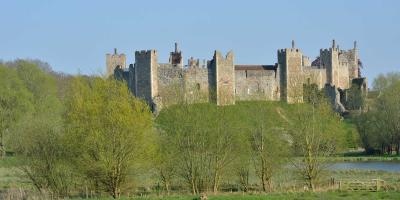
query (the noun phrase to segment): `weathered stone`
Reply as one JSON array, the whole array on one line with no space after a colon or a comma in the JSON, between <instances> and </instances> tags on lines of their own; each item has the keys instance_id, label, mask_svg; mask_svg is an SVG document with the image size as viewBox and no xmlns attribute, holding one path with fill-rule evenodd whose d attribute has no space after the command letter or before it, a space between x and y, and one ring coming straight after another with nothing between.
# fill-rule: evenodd
<instances>
[{"instance_id":1,"label":"weathered stone","mask_svg":"<svg viewBox=\"0 0 400 200\"><path fill-rule=\"evenodd\" d=\"M135 51L135 65L131 64L129 69L125 69L125 54L119 54L115 51L113 55L107 54L107 74L112 68L116 79L125 80L129 88L134 95L145 100L151 106L154 111L158 111L163 107L181 102L193 103L208 102L214 102L218 105L228 105L235 104L235 101L262 100L276 101L280 100L290 103L303 102L303 83L314 83L321 89L325 88L327 95L330 99L335 110L345 113L345 107L340 103L346 99L341 99L340 91L347 91L351 85L352 80L361 80L359 76L359 64L358 51L355 44L354 48L346 51L342 50L333 41L331 49L321 49L319 57L313 62L298 49L292 41L292 48L278 49L278 63L271 65L235 65L233 51L224 56L216 50L212 59L201 63L199 59L190 58L186 67L182 62L182 54L176 43L174 51L170 53L169 63L159 63L156 50ZM366 80L362 79L359 88L366 92Z\"/></svg>"},{"instance_id":2,"label":"weathered stone","mask_svg":"<svg viewBox=\"0 0 400 200\"><path fill-rule=\"evenodd\" d=\"M114 52L114 54L106 54L106 76L108 77L113 74L115 68L119 68L124 69L126 68L126 58L125 54L119 54L118 55L117 50L115 47Z\"/></svg>"}]
</instances>

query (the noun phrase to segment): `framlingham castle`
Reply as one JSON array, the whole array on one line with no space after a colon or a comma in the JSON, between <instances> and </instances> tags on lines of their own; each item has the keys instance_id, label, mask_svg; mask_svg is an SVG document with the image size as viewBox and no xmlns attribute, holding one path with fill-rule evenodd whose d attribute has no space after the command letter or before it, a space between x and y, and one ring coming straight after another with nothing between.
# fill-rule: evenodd
<instances>
[{"instance_id":1,"label":"framlingham castle","mask_svg":"<svg viewBox=\"0 0 400 200\"><path fill-rule=\"evenodd\" d=\"M174 51L170 53L168 63L159 63L157 50L144 50L135 52L135 63L127 67L125 54L118 54L116 48L113 54L106 54L106 72L107 76L113 75L117 79L126 81L129 89L135 96L143 99L149 104L153 111L157 112L163 107L181 102L193 103L214 102L218 105L231 105L238 101L258 100L275 101L284 101L290 103L303 102L303 89L306 84L312 84L325 91L335 110L342 113L346 111L346 103L350 88L354 87L366 96L367 90L367 80L361 76L360 70L361 66L356 41L352 49L342 51L333 39L331 47L321 50L319 55L314 61L303 54L300 49L296 48L293 40L291 48L279 49L277 53L277 64L260 64L252 65L235 63L232 50L224 56L216 50L211 60L201 60L190 57L185 65L183 61L183 56L176 42Z\"/></svg>"}]
</instances>

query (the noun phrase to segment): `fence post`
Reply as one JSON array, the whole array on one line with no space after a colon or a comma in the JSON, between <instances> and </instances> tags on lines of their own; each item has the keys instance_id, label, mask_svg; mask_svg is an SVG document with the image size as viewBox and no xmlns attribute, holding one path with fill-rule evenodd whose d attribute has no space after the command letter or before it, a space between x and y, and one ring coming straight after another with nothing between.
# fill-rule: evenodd
<instances>
[{"instance_id":1,"label":"fence post","mask_svg":"<svg viewBox=\"0 0 400 200\"><path fill-rule=\"evenodd\" d=\"M376 181L376 191L379 191L380 187L380 183L379 179L374 180Z\"/></svg>"},{"instance_id":2,"label":"fence post","mask_svg":"<svg viewBox=\"0 0 400 200\"><path fill-rule=\"evenodd\" d=\"M86 184L85 185L85 189L86 199L90 198L89 197L88 192L88 188Z\"/></svg>"}]
</instances>

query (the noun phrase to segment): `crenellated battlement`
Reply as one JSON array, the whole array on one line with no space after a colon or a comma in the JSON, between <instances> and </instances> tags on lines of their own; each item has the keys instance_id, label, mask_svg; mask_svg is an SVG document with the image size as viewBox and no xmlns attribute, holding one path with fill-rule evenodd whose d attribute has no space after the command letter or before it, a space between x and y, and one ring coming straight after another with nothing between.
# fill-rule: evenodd
<instances>
[{"instance_id":1,"label":"crenellated battlement","mask_svg":"<svg viewBox=\"0 0 400 200\"><path fill-rule=\"evenodd\" d=\"M135 56L142 57L153 55L157 55L157 51L155 50L143 50L139 51L135 51Z\"/></svg>"},{"instance_id":2,"label":"crenellated battlement","mask_svg":"<svg viewBox=\"0 0 400 200\"><path fill-rule=\"evenodd\" d=\"M302 53L300 49L296 48L286 48L284 49L280 49L278 50L278 54L282 54L293 53L300 53L300 54Z\"/></svg>"},{"instance_id":3,"label":"crenellated battlement","mask_svg":"<svg viewBox=\"0 0 400 200\"><path fill-rule=\"evenodd\" d=\"M195 59L192 57L191 56L188 60L188 68L197 68L201 67L200 64L200 59ZM203 64L204 66L204 63Z\"/></svg>"},{"instance_id":4,"label":"crenellated battlement","mask_svg":"<svg viewBox=\"0 0 400 200\"><path fill-rule=\"evenodd\" d=\"M115 69L115 76L123 76L121 80L126 80L130 89L134 95L146 101L154 111L158 110L161 103L169 104L174 101L203 102L214 102L218 105L232 105L238 100L282 100L288 102L303 102L303 83L316 83L320 89L327 84L343 90L348 89L352 79L359 77L359 62L358 51L356 41L352 49L341 50L334 39L329 48L321 48L319 57L312 61L309 57L304 55L301 49L296 47L293 39L291 48L277 49L277 57L278 61L275 68L268 67L273 65L235 65L233 50L225 54L215 50L210 60L202 60L192 57L187 60L187 65L183 65L183 52L177 48L179 44L175 43L175 49L170 52L169 62L158 63L158 53L155 49L135 51L135 63L126 69L126 56L122 53L118 53L115 49L113 54L106 53L107 70ZM171 100L171 94L178 95L176 100ZM174 94L178 92L183 94Z\"/></svg>"}]
</instances>

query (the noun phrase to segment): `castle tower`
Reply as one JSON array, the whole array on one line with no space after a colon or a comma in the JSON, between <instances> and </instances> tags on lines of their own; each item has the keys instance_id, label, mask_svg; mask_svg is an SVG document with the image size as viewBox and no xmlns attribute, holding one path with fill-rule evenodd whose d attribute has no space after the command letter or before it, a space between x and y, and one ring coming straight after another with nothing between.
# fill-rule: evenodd
<instances>
[{"instance_id":1,"label":"castle tower","mask_svg":"<svg viewBox=\"0 0 400 200\"><path fill-rule=\"evenodd\" d=\"M357 42L355 40L354 42L353 49L352 49L348 51L349 71L349 76L350 80L357 78L359 78L359 67L358 60L359 58L357 46Z\"/></svg>"},{"instance_id":2,"label":"castle tower","mask_svg":"<svg viewBox=\"0 0 400 200\"><path fill-rule=\"evenodd\" d=\"M175 65L182 67L183 67L183 62L182 53L179 49L178 47L178 43L175 43L175 47L174 52L170 52L169 63Z\"/></svg>"},{"instance_id":3,"label":"castle tower","mask_svg":"<svg viewBox=\"0 0 400 200\"><path fill-rule=\"evenodd\" d=\"M335 46L335 40L332 41L332 45L333 46L328 49L321 49L320 52L321 63L320 64L320 68L324 68L326 69L327 79L327 83L331 84L332 85L338 85L339 71L338 72L339 64L339 51Z\"/></svg>"},{"instance_id":4,"label":"castle tower","mask_svg":"<svg viewBox=\"0 0 400 200\"><path fill-rule=\"evenodd\" d=\"M213 58L211 62L212 73L214 73L215 83L214 81L215 87L215 95L214 99L218 105L230 105L235 104L235 75L234 66L233 59L234 61L234 56L232 51L228 52L224 58L221 53L217 51L215 51Z\"/></svg>"},{"instance_id":5,"label":"castle tower","mask_svg":"<svg viewBox=\"0 0 400 200\"><path fill-rule=\"evenodd\" d=\"M121 67L119 68L124 69L126 68L126 58L125 54L118 54L116 48L114 48L114 54L106 54L106 76L108 77L114 73L114 69L117 67Z\"/></svg>"},{"instance_id":6,"label":"castle tower","mask_svg":"<svg viewBox=\"0 0 400 200\"><path fill-rule=\"evenodd\" d=\"M280 84L280 90L281 100L289 103L302 102L303 94L303 69L302 65L303 61L302 62L303 57L302 53L299 49L295 48L295 44L292 40L292 48L282 49L278 50L278 63L279 67L278 67L280 78L279 76Z\"/></svg>"},{"instance_id":7,"label":"castle tower","mask_svg":"<svg viewBox=\"0 0 400 200\"><path fill-rule=\"evenodd\" d=\"M135 64L134 68L135 72L134 71L135 79L134 77L135 83L135 95L140 98L144 99L150 106L153 106L153 101L154 97L158 96L158 74L157 69L158 71L157 50L143 50L141 51L135 51Z\"/></svg>"},{"instance_id":8,"label":"castle tower","mask_svg":"<svg viewBox=\"0 0 400 200\"><path fill-rule=\"evenodd\" d=\"M339 54L341 54L344 52L339 50L338 46L336 46L336 43L334 39L332 42L332 47L328 49L321 49L320 52L321 63L320 64L320 68L324 68L326 69L327 83L336 86L337 88L346 89L349 87L349 63L340 63L339 60Z\"/></svg>"}]
</instances>

